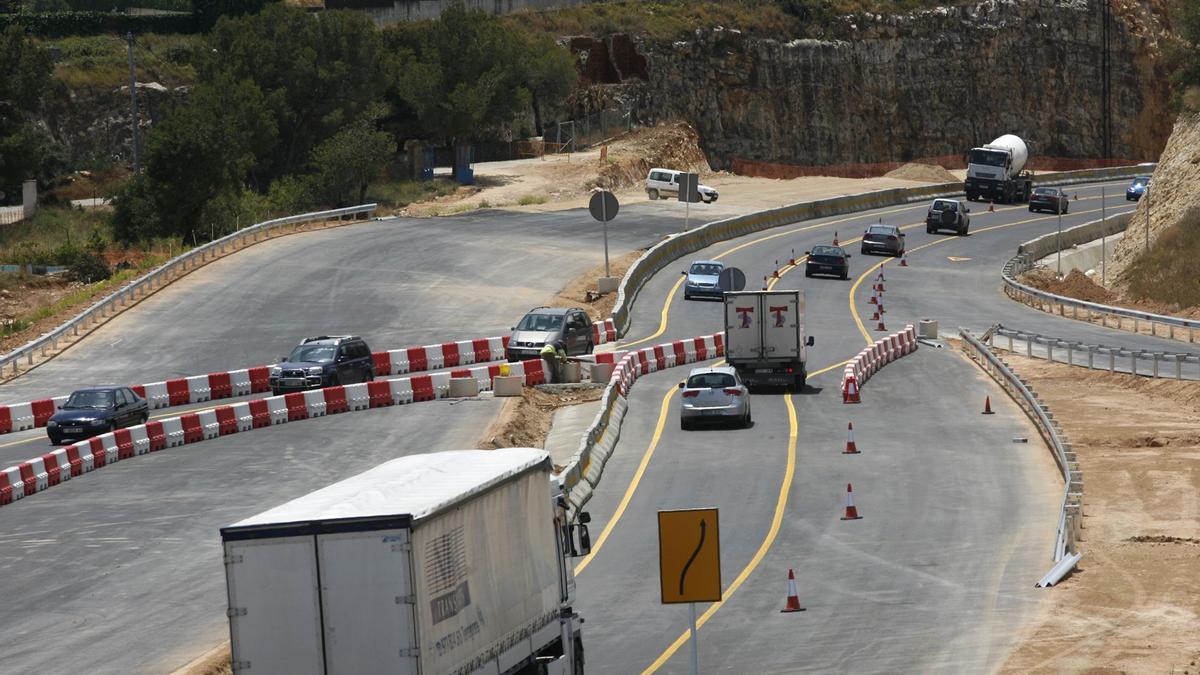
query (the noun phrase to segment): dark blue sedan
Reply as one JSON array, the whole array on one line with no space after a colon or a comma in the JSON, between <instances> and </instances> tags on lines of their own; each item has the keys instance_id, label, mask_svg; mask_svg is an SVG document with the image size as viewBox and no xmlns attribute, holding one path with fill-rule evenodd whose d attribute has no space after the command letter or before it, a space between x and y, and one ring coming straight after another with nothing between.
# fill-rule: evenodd
<instances>
[{"instance_id":1,"label":"dark blue sedan","mask_svg":"<svg viewBox=\"0 0 1200 675\"><path fill-rule=\"evenodd\" d=\"M1127 201L1138 201L1142 197L1149 186L1151 177L1147 175L1136 176L1131 184L1126 191L1126 197Z\"/></svg>"},{"instance_id":2,"label":"dark blue sedan","mask_svg":"<svg viewBox=\"0 0 1200 675\"><path fill-rule=\"evenodd\" d=\"M48 421L46 429L51 442L56 445L71 439L85 439L121 428L145 423L149 418L148 402L128 387L104 386L76 390Z\"/></svg>"}]
</instances>

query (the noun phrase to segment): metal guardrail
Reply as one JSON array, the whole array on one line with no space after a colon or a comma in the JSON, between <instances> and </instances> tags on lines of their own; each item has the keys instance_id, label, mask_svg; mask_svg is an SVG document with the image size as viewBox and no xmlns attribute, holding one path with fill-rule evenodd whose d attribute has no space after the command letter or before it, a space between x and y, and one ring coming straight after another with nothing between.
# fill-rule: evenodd
<instances>
[{"instance_id":1,"label":"metal guardrail","mask_svg":"<svg viewBox=\"0 0 1200 675\"><path fill-rule=\"evenodd\" d=\"M1034 261L1049 253L1043 253L1040 243L1045 237L1021 244L1017 254L1004 265L1002 272L1005 293L1015 300L1053 314L1057 312L1061 316L1066 317L1068 307L1071 311L1071 318L1092 322L1094 316L1100 316L1102 326L1108 327L1108 317L1115 317L1116 323L1115 328L1124 329L1122 319L1132 319L1134 332L1140 333L1141 322L1149 323L1152 335L1159 336L1158 326L1167 326L1165 338L1176 339L1177 330L1186 329L1188 343L1195 343L1195 333L1200 327L1200 320L1188 319L1086 301L1056 294L1031 287L1018 281L1016 277L1034 268ZM1096 220L1071 229L1093 228L1099 237L1100 228L1111 229L1106 221ZM1131 214L1110 217L1107 221L1118 221L1123 218L1127 224ZM1070 231L1065 229L1064 236Z\"/></svg>"},{"instance_id":2,"label":"metal guardrail","mask_svg":"<svg viewBox=\"0 0 1200 675\"><path fill-rule=\"evenodd\" d=\"M1065 364L1110 372L1123 372L1144 377L1200 380L1200 354L1181 352L1169 352L1085 343L1005 327L998 324L991 331L989 345L995 350L997 336L1007 338L1008 342L1007 351L1018 354L1016 340L1025 343L1024 356L1031 358L1039 358ZM1193 373L1184 372L1184 364L1194 364L1198 366ZM1173 369L1163 369L1162 364L1173 364ZM1124 368L1124 363L1118 363L1118 359L1127 360L1128 368ZM1097 354L1108 358L1097 361ZM1056 349L1062 358L1055 359ZM1139 369L1139 362L1144 363L1143 367ZM1035 344L1042 349L1034 350Z\"/></svg>"},{"instance_id":3,"label":"metal guardrail","mask_svg":"<svg viewBox=\"0 0 1200 675\"><path fill-rule=\"evenodd\" d=\"M376 203L303 214L264 221L210 242L177 256L130 284L103 298L55 329L0 357L0 376L9 367L14 375L19 371L22 358L31 368L36 354L46 355L47 351L57 350L60 341L66 342L79 336L81 331L89 328L94 324L117 314L127 306L146 297L174 280L209 261L225 254L228 248L235 250L241 245L267 238L272 230L305 223L360 216L368 217L375 211Z\"/></svg>"},{"instance_id":4,"label":"metal guardrail","mask_svg":"<svg viewBox=\"0 0 1200 675\"><path fill-rule=\"evenodd\" d=\"M670 237L651 248L630 267L621 282L612 316L619 335L623 336L628 330L633 302L644 284L661 270L681 257L720 242L756 232L806 220L907 203L921 200L962 194L963 182L954 182L909 188L898 188L800 203L713 222ZM1049 173L1035 176L1036 184L1045 186L1066 185L1127 177L1149 171L1146 165L1125 167Z\"/></svg>"},{"instance_id":5,"label":"metal guardrail","mask_svg":"<svg viewBox=\"0 0 1200 675\"><path fill-rule=\"evenodd\" d=\"M1047 442L1062 473L1065 485L1060 511L1053 558L1056 564L1054 572L1065 557L1073 557L1078 562L1077 544L1082 526L1083 506L1083 475L1071 446L1046 405L1037 397L1032 388L1010 369L1007 364L990 350L986 343L997 331L998 326L993 326L978 339L963 327L958 331L968 350L968 355L1009 393L1035 424ZM1056 577L1061 578L1071 567L1066 567ZM1051 585L1056 582L1055 578L1043 585ZM1042 581L1052 578L1053 574L1048 574Z\"/></svg>"}]
</instances>

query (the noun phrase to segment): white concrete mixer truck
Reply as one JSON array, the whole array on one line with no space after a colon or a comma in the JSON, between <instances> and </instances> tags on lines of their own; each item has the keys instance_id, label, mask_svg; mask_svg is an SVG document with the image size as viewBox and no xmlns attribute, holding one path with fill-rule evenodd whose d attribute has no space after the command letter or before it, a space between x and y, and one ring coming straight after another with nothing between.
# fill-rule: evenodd
<instances>
[{"instance_id":1,"label":"white concrete mixer truck","mask_svg":"<svg viewBox=\"0 0 1200 675\"><path fill-rule=\"evenodd\" d=\"M969 151L967 161L967 174L964 188L968 200L996 201L1002 203L1027 202L1032 190L1032 174L1024 169L1029 157L1028 146L1019 136L1009 134L1004 135L981 147L974 148Z\"/></svg>"}]
</instances>

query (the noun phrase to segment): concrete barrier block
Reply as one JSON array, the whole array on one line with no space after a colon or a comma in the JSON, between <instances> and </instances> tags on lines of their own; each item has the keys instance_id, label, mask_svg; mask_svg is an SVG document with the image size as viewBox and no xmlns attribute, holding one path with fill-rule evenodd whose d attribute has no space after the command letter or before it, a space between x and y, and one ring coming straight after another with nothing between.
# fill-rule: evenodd
<instances>
[{"instance_id":1,"label":"concrete barrier block","mask_svg":"<svg viewBox=\"0 0 1200 675\"><path fill-rule=\"evenodd\" d=\"M512 375L510 376L497 376L493 378L492 385L495 396L500 397L504 397L521 396L524 382L524 376L520 375Z\"/></svg>"},{"instance_id":2,"label":"concrete barrier block","mask_svg":"<svg viewBox=\"0 0 1200 675\"><path fill-rule=\"evenodd\" d=\"M590 381L594 383L606 383L611 379L614 367L614 364L608 363L597 363L590 366Z\"/></svg>"},{"instance_id":3,"label":"concrete barrier block","mask_svg":"<svg viewBox=\"0 0 1200 675\"><path fill-rule=\"evenodd\" d=\"M479 392L478 381L473 377L452 377L449 381L449 397L454 398L464 398L477 396Z\"/></svg>"}]
</instances>

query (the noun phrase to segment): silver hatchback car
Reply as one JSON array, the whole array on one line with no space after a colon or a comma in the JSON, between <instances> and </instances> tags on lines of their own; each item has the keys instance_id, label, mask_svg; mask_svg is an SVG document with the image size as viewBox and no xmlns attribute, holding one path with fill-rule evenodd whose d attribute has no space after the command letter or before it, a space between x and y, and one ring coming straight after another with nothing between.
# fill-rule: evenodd
<instances>
[{"instance_id":1,"label":"silver hatchback car","mask_svg":"<svg viewBox=\"0 0 1200 675\"><path fill-rule=\"evenodd\" d=\"M727 422L734 421L744 428L749 427L752 422L750 397L748 388L744 385L734 368L727 367L698 368L691 371L686 382L681 382L680 427L684 430L691 429L696 422L707 421Z\"/></svg>"}]
</instances>

